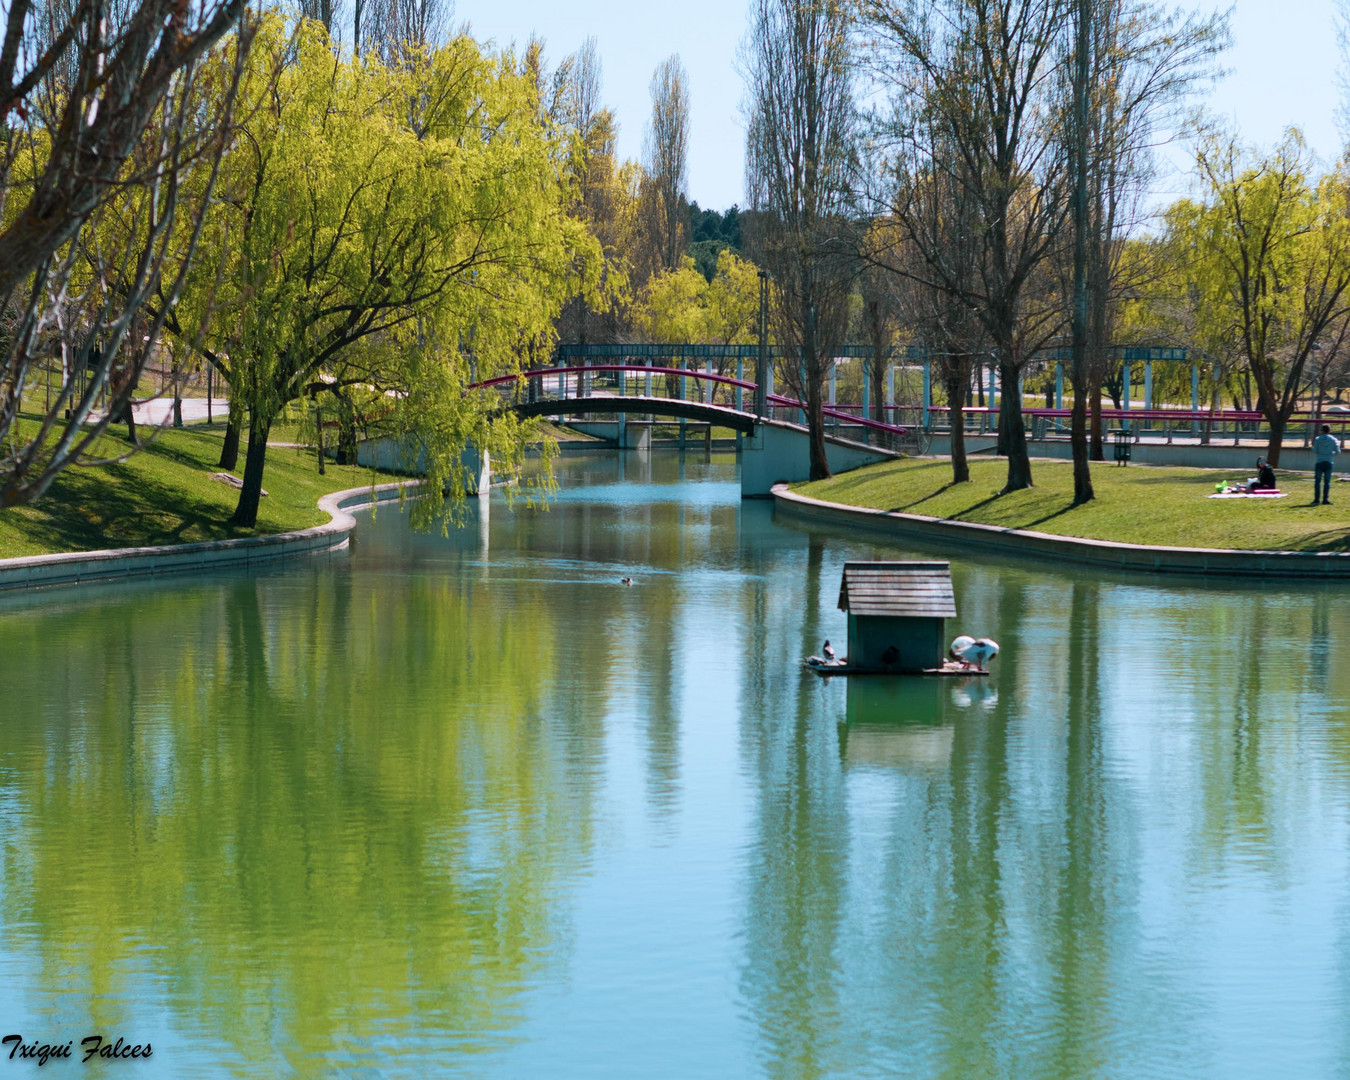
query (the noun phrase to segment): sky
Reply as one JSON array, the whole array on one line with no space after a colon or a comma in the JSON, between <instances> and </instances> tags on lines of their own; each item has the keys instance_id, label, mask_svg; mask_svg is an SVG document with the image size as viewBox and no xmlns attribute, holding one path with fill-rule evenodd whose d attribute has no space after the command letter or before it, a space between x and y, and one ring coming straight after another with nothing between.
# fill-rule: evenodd
<instances>
[{"instance_id":1,"label":"sky","mask_svg":"<svg viewBox=\"0 0 1350 1080\"><path fill-rule=\"evenodd\" d=\"M618 150L622 157L639 159L650 105L649 82L658 63L678 53L689 73L691 93L689 197L705 208L722 209L743 201L744 129L740 109L744 89L736 57L747 23L747 0L683 0L679 5L621 0L457 0L455 22L468 22L477 39L524 43L534 31L546 41L546 54L553 64L578 47L588 35L596 36L603 67L603 102L615 111L619 124ZM1231 72L1196 101L1229 121L1249 144L1274 145L1288 125L1301 126L1311 147L1329 164L1339 155L1342 143L1335 115L1341 96L1339 70L1342 64L1335 26L1336 0L1236 0L1232 14L1233 45L1222 62ZM1178 166L1160 177L1156 197L1163 202L1187 192L1185 147L1175 145L1166 156ZM1180 6L1208 12L1225 5L1187 1Z\"/></svg>"}]
</instances>

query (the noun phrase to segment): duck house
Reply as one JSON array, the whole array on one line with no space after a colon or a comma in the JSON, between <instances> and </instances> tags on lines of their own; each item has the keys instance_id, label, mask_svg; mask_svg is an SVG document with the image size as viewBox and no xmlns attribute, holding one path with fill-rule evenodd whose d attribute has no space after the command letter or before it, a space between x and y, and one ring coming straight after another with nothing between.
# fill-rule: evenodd
<instances>
[{"instance_id":1,"label":"duck house","mask_svg":"<svg viewBox=\"0 0 1350 1080\"><path fill-rule=\"evenodd\" d=\"M943 667L946 618L957 615L948 561L880 561L876 562L848 562L844 566L838 607L847 613L848 668L859 671L919 672Z\"/></svg>"}]
</instances>

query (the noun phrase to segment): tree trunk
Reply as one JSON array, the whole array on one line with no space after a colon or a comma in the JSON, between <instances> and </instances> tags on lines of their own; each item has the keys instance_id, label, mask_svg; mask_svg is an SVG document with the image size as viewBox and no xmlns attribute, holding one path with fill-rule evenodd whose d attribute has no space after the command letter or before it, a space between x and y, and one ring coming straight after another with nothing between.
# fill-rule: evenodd
<instances>
[{"instance_id":1,"label":"tree trunk","mask_svg":"<svg viewBox=\"0 0 1350 1080\"><path fill-rule=\"evenodd\" d=\"M810 461L809 480L828 479L832 474L827 461L826 450L821 379L813 374L808 378L807 395L807 413Z\"/></svg>"},{"instance_id":2,"label":"tree trunk","mask_svg":"<svg viewBox=\"0 0 1350 1080\"><path fill-rule=\"evenodd\" d=\"M964 438L964 425L961 412L967 399L969 374L966 364L957 362L949 369L944 380L949 406L949 416L957 418L950 424L950 456L954 484L968 482L970 478Z\"/></svg>"},{"instance_id":3,"label":"tree trunk","mask_svg":"<svg viewBox=\"0 0 1350 1080\"><path fill-rule=\"evenodd\" d=\"M232 410L227 419L227 423L218 468L227 471L232 471L237 467L241 430L241 423Z\"/></svg>"},{"instance_id":4,"label":"tree trunk","mask_svg":"<svg viewBox=\"0 0 1350 1080\"><path fill-rule=\"evenodd\" d=\"M252 529L256 524L261 494L267 441L270 430L270 420L263 420L255 414L251 422L242 487L237 507L230 520L231 524Z\"/></svg>"},{"instance_id":5,"label":"tree trunk","mask_svg":"<svg viewBox=\"0 0 1350 1080\"><path fill-rule=\"evenodd\" d=\"M1003 493L1008 493L1032 486L1032 476L1024 422L1017 388L1018 370L1013 364L999 363L999 375L1001 386L999 406L1000 441L1005 444L1008 465L1007 480Z\"/></svg>"},{"instance_id":6,"label":"tree trunk","mask_svg":"<svg viewBox=\"0 0 1350 1080\"><path fill-rule=\"evenodd\" d=\"M1282 448L1287 419L1282 413L1276 412L1275 414L1267 417L1270 429L1270 433L1265 457L1272 468L1278 467Z\"/></svg>"},{"instance_id":7,"label":"tree trunk","mask_svg":"<svg viewBox=\"0 0 1350 1080\"><path fill-rule=\"evenodd\" d=\"M174 428L179 429L183 428L181 380L179 366L176 360L172 368L173 390L173 418L172 423Z\"/></svg>"},{"instance_id":8,"label":"tree trunk","mask_svg":"<svg viewBox=\"0 0 1350 1080\"><path fill-rule=\"evenodd\" d=\"M1073 171L1073 262L1072 351L1070 379L1074 394L1071 418L1071 445L1074 485L1073 506L1082 505L1094 498L1090 469L1086 410L1089 379L1089 332L1088 235L1090 226L1088 210L1088 104L1089 60L1089 0L1077 0L1074 82Z\"/></svg>"},{"instance_id":9,"label":"tree trunk","mask_svg":"<svg viewBox=\"0 0 1350 1080\"><path fill-rule=\"evenodd\" d=\"M111 412L109 418L110 423L126 422L127 426L127 435L129 442L136 444L137 437L133 407L131 401L127 400L120 406Z\"/></svg>"},{"instance_id":10,"label":"tree trunk","mask_svg":"<svg viewBox=\"0 0 1350 1080\"><path fill-rule=\"evenodd\" d=\"M1075 397L1071 417L1071 446L1073 462L1074 484L1073 505L1081 505L1092 500L1095 496L1091 480L1090 461L1090 451L1087 424L1087 405L1082 387L1074 386Z\"/></svg>"}]
</instances>

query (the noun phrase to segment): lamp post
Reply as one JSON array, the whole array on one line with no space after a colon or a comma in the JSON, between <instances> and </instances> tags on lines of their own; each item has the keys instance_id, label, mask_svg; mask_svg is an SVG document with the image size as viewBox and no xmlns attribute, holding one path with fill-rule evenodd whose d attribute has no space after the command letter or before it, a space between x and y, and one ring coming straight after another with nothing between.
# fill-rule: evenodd
<instances>
[{"instance_id":1,"label":"lamp post","mask_svg":"<svg viewBox=\"0 0 1350 1080\"><path fill-rule=\"evenodd\" d=\"M768 354L768 272L761 269L758 273L760 290L759 297L759 344L756 362L756 386L754 396L754 411L756 415L762 417L766 415L767 408Z\"/></svg>"}]
</instances>

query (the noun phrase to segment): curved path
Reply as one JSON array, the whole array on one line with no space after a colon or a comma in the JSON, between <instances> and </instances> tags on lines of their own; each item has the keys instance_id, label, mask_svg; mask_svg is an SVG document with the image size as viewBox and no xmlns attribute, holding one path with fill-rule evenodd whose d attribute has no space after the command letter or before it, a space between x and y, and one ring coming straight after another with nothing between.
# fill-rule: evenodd
<instances>
[{"instance_id":1,"label":"curved path","mask_svg":"<svg viewBox=\"0 0 1350 1080\"><path fill-rule=\"evenodd\" d=\"M330 514L330 522L300 530L262 536L190 543L50 554L0 560L0 590L18 589L253 565L284 556L334 551L345 547L356 522L349 511L394 498L405 483L392 483L372 487L365 486L331 493L318 500L318 507Z\"/></svg>"},{"instance_id":2,"label":"curved path","mask_svg":"<svg viewBox=\"0 0 1350 1080\"><path fill-rule=\"evenodd\" d=\"M1350 581L1350 552L1308 552L1152 546L1079 538L834 503L805 496L781 484L772 489L776 510L794 518L852 529L863 528L896 537L997 552L1017 556L1048 559L1121 570L1160 573L1220 576L1310 578Z\"/></svg>"}]
</instances>

